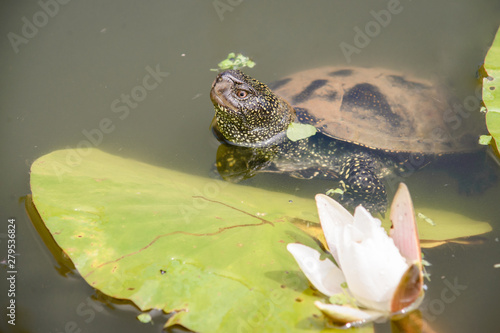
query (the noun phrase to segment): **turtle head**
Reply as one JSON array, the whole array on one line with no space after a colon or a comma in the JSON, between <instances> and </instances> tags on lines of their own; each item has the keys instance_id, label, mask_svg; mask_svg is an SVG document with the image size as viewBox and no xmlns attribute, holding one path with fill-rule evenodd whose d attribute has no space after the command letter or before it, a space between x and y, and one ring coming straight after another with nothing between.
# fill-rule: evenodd
<instances>
[{"instance_id":1,"label":"turtle head","mask_svg":"<svg viewBox=\"0 0 500 333\"><path fill-rule=\"evenodd\" d=\"M215 118L218 129L225 139L235 144L252 144L271 140L278 135L285 132L289 124L295 119L295 111L288 103L276 95L264 84L252 78L238 70L227 70L218 74L212 85L210 96L215 108Z\"/></svg>"}]
</instances>

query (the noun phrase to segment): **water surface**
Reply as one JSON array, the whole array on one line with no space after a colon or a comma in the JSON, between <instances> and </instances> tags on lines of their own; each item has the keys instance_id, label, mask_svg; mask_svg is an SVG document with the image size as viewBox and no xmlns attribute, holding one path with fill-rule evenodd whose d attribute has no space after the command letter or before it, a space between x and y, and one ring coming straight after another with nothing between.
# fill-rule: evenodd
<instances>
[{"instance_id":1,"label":"water surface","mask_svg":"<svg viewBox=\"0 0 500 333\"><path fill-rule=\"evenodd\" d=\"M231 9L223 12L216 9L218 1L73 1L44 8L38 1L8 1L1 3L0 89L2 162L2 188L0 201L3 222L13 216L17 221L18 266L17 323L15 329L2 321L0 330L19 332L110 331L133 332L159 332L164 319L157 319L154 326L141 324L135 318L138 312L132 306L115 303L102 307L102 303L91 300L97 294L75 273L59 275L54 259L31 225L18 198L29 193L29 166L34 159L56 149L92 145L111 153L199 175L211 175L217 144L208 128L214 113L208 95L215 74L210 70L231 51L242 52L257 62L257 66L247 72L265 82L271 82L296 71L322 65L386 67L444 83L462 101L475 94L478 68L500 22L500 4L496 0L470 1L318 1L232 2ZM498 325L500 269L492 268L500 259L498 206L481 204L477 199L472 207L454 207L457 211L491 223L494 230L481 245L447 245L426 252L432 266L433 280L429 283L427 319L438 332L493 332ZM431 201L452 208L457 183L444 171L430 168L407 178L416 202ZM324 190L325 185L318 182L306 183L283 176L262 175L250 180L248 184L308 195ZM0 283L1 307L6 308L6 284L3 278ZM449 297L447 282L464 286ZM499 195L499 184L484 196ZM371 35L363 40L356 36L360 30ZM389 327L379 326L379 331L387 331ZM7 242L1 237L2 250Z\"/></svg>"}]
</instances>

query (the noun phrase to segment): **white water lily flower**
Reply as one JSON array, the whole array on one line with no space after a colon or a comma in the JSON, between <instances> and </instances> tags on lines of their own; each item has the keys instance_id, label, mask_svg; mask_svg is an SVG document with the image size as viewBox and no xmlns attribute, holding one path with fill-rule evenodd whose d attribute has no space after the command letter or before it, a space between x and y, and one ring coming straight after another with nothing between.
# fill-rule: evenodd
<instances>
[{"instance_id":1,"label":"white water lily flower","mask_svg":"<svg viewBox=\"0 0 500 333\"><path fill-rule=\"evenodd\" d=\"M393 238L389 237L381 225L381 221L373 217L361 206L356 207L354 217L336 201L325 195L319 194L316 199L321 224L327 244L338 266L328 259L320 260L320 252L301 244L288 244L287 248L291 253L308 279L319 291L328 296L332 296L343 292L342 283L347 282L347 291L355 300L357 307L316 302L316 306L324 313L335 321L341 323L363 322L372 320L398 312L407 310L418 305L417 299L421 300L423 283L422 276L420 250L411 199L405 185L401 184L391 209L391 219L393 223L391 234Z\"/></svg>"}]
</instances>

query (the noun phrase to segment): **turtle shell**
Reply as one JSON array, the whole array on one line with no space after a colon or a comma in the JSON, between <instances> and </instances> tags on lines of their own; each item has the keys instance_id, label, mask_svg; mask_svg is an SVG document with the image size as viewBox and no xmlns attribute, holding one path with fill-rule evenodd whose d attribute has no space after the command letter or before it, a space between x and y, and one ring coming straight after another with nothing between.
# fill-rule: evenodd
<instances>
[{"instance_id":1,"label":"turtle shell","mask_svg":"<svg viewBox=\"0 0 500 333\"><path fill-rule=\"evenodd\" d=\"M452 102L448 96L430 82L412 77L404 76L400 73L380 68L348 68L324 67L299 72L269 85L274 92L289 102L295 108L299 122L313 124L321 133L334 138L354 143L371 148L394 152L441 154L473 151L479 149L477 139L484 129L484 121L472 121L471 113L464 110L463 106Z\"/></svg>"}]
</instances>

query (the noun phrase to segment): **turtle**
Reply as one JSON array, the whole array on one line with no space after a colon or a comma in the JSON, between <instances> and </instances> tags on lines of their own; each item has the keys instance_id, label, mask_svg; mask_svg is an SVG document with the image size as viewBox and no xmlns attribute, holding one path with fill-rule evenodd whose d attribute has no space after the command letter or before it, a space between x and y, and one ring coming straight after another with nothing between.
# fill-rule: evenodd
<instances>
[{"instance_id":1,"label":"turtle","mask_svg":"<svg viewBox=\"0 0 500 333\"><path fill-rule=\"evenodd\" d=\"M250 177L258 172L267 171L286 173L298 178L322 178L335 180L342 194L340 199L347 206L352 208L360 204L373 213L385 213L387 205L387 191L383 179L393 174L402 174L411 168L415 170L426 165L438 156L461 153L476 152L479 148L477 140L481 130L462 121L458 127L456 119L459 113L454 101L443 89L429 81L384 68L340 67L321 67L298 72L267 85L238 70L226 70L218 74L212 85L210 97L215 109L215 115L211 126L216 137L223 143L218 152L217 165L219 172L235 165L240 165L237 180ZM289 140L285 132L293 122L314 125L318 134L296 141Z\"/></svg>"}]
</instances>

